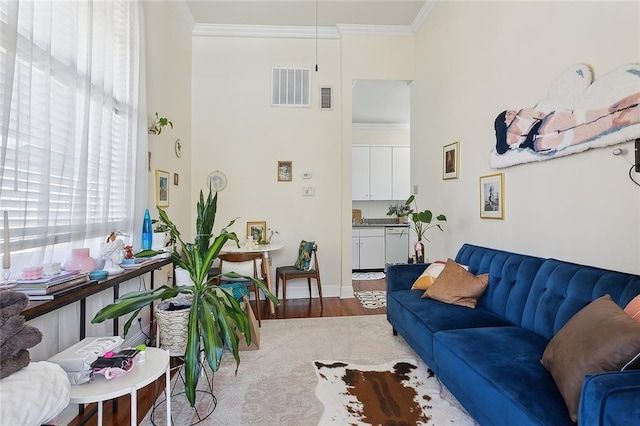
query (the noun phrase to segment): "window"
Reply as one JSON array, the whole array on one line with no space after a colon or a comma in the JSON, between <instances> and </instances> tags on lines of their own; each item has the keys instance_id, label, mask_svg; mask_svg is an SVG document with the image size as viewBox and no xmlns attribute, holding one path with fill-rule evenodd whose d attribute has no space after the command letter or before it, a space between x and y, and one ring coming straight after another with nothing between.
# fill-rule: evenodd
<instances>
[{"instance_id":1,"label":"window","mask_svg":"<svg viewBox=\"0 0 640 426\"><path fill-rule=\"evenodd\" d=\"M12 252L28 249L43 250L62 243L82 242L97 237L102 237L115 230L130 232L132 228L137 127L137 101L139 41L139 3L128 0L56 2L0 0L0 209L9 211Z\"/></svg>"}]
</instances>

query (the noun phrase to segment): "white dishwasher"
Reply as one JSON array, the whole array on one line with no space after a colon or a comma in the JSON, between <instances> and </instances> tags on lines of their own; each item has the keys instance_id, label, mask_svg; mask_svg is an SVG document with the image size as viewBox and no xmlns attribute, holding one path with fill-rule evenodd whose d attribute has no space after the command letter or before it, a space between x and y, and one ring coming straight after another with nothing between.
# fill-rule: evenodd
<instances>
[{"instance_id":1,"label":"white dishwasher","mask_svg":"<svg viewBox=\"0 0 640 426\"><path fill-rule=\"evenodd\" d=\"M409 227L385 227L385 263L388 264L407 263L409 252Z\"/></svg>"}]
</instances>

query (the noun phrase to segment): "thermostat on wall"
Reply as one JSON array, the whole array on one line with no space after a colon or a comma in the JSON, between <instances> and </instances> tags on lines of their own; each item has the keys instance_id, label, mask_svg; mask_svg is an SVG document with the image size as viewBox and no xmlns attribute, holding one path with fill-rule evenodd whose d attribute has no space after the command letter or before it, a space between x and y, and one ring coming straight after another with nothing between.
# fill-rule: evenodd
<instances>
[{"instance_id":1,"label":"thermostat on wall","mask_svg":"<svg viewBox=\"0 0 640 426\"><path fill-rule=\"evenodd\" d=\"M305 172L302 174L302 178L305 179L310 179L312 177L312 173L310 172Z\"/></svg>"}]
</instances>

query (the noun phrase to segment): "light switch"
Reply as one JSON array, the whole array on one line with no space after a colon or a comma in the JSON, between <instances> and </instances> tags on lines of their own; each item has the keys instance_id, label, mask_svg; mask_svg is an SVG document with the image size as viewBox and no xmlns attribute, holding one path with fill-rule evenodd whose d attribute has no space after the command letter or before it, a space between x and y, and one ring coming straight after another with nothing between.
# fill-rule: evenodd
<instances>
[{"instance_id":1,"label":"light switch","mask_svg":"<svg viewBox=\"0 0 640 426\"><path fill-rule=\"evenodd\" d=\"M413 186L413 194L416 195L418 194L418 186L417 184Z\"/></svg>"},{"instance_id":2,"label":"light switch","mask_svg":"<svg viewBox=\"0 0 640 426\"><path fill-rule=\"evenodd\" d=\"M315 194L315 190L314 187L302 187L302 195L305 196L312 196Z\"/></svg>"}]
</instances>

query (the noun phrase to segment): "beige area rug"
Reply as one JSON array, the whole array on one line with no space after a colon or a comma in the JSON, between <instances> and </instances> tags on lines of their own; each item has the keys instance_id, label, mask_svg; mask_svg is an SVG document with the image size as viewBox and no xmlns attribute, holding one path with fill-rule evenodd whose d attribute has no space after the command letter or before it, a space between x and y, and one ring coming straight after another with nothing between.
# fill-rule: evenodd
<instances>
[{"instance_id":1,"label":"beige area rug","mask_svg":"<svg viewBox=\"0 0 640 426\"><path fill-rule=\"evenodd\" d=\"M396 360L417 359L418 370L427 371L427 367L400 336L393 336L385 315L366 315L364 316L266 320L262 322L259 350L242 352L240 368L235 376L235 362L228 352L224 354L221 368L213 377L213 391L217 400L217 406L211 415L201 425L231 426L246 425L318 425L323 414L323 405L316 396L315 391L318 382L314 366L315 360L336 360L361 365L377 365ZM173 425L189 425L197 420L183 397L172 397ZM429 396L434 399L444 399L445 412L451 410L451 419L458 418L461 409L455 400L445 389L440 390L439 383ZM156 424L165 425L164 413L160 412L154 418ZM150 426L149 413L141 424ZM466 418L469 424L473 424L471 418Z\"/></svg>"}]
</instances>

